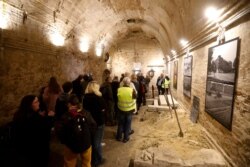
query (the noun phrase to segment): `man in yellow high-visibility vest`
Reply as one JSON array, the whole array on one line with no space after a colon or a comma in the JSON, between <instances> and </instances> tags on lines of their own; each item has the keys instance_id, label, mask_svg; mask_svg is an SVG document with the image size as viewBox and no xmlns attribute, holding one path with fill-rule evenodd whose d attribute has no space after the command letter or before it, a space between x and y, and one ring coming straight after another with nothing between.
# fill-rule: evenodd
<instances>
[{"instance_id":1,"label":"man in yellow high-visibility vest","mask_svg":"<svg viewBox=\"0 0 250 167\"><path fill-rule=\"evenodd\" d=\"M134 99L136 99L136 93L134 89L130 87L130 85L131 81L129 77L125 77L123 80L123 86L119 88L118 89L118 94L117 92L118 100L118 107L119 111L118 116L118 126L117 131L116 138L118 141L122 141L122 133L124 133L123 140L123 141L125 144L128 140L129 142L129 135L131 128L132 119L132 115L135 110L136 106L136 103Z\"/></svg>"},{"instance_id":2,"label":"man in yellow high-visibility vest","mask_svg":"<svg viewBox=\"0 0 250 167\"><path fill-rule=\"evenodd\" d=\"M168 92L170 84L170 80L168 76L167 75L163 81L162 82L162 86L161 84L162 88L162 94L166 93L165 92L165 90L168 95Z\"/></svg>"}]
</instances>

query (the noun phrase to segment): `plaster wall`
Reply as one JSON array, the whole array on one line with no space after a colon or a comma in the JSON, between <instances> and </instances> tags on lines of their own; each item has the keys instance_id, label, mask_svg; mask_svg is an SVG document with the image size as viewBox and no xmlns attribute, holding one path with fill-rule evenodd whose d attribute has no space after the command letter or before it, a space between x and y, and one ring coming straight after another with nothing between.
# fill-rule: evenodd
<instances>
[{"instance_id":1,"label":"plaster wall","mask_svg":"<svg viewBox=\"0 0 250 167\"><path fill-rule=\"evenodd\" d=\"M153 84L155 87L157 78L161 73L163 73L167 74L167 70L166 68L164 56L158 42L156 41L145 38L146 39L134 39L136 38L129 40L125 40L124 42L120 43L117 45L117 49L113 51L112 56L111 67L112 65L112 74L120 77L122 73L127 72L131 74L134 72L134 63L141 63L141 67L140 69L144 77L146 76L148 72L152 69L155 71L153 77L150 82L150 89ZM156 67L156 66L160 66L161 67Z\"/></svg>"},{"instance_id":2,"label":"plaster wall","mask_svg":"<svg viewBox=\"0 0 250 167\"><path fill-rule=\"evenodd\" d=\"M235 95L235 99L233 111L232 130L230 131L224 127L214 119L210 115L205 112L205 105L207 70L208 53L208 49L218 44L217 42L212 42L195 50L189 53L193 56L192 73L192 80L191 99L183 95L183 62L184 56L182 56L177 59L178 63L178 85L177 90L172 87L172 91L174 95L183 105L188 111L191 111L193 96L197 96L200 100L200 107L199 118L198 122L208 131L220 146L232 160L235 164L235 166L249 166L250 162L250 100L250 50L249 46L250 40L250 23L249 19L245 19L247 20L227 30L225 34L226 40L230 40L239 37L240 39L238 72L236 82ZM168 64L173 68L173 61ZM173 76L173 70L171 71L171 76Z\"/></svg>"}]
</instances>

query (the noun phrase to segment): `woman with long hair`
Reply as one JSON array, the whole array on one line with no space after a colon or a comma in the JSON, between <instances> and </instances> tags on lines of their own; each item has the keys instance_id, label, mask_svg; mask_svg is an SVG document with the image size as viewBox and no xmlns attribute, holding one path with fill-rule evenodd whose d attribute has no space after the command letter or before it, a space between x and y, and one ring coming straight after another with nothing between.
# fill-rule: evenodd
<instances>
[{"instance_id":1,"label":"woman with long hair","mask_svg":"<svg viewBox=\"0 0 250 167\"><path fill-rule=\"evenodd\" d=\"M18 166L23 167L48 167L49 153L50 131L53 123L52 118L54 116L54 112L51 111L46 114L48 115L42 115L39 108L39 101L37 96L33 95L27 95L22 98L21 102L17 111L14 115L13 122L14 122L15 134L14 144L16 153L15 160Z\"/></svg>"},{"instance_id":2,"label":"woman with long hair","mask_svg":"<svg viewBox=\"0 0 250 167\"><path fill-rule=\"evenodd\" d=\"M43 101L45 104L47 112L48 111L54 111L55 113L55 107L57 98L58 98L62 91L61 87L60 86L55 77L51 77L49 81L47 86L45 87L43 95Z\"/></svg>"}]
</instances>

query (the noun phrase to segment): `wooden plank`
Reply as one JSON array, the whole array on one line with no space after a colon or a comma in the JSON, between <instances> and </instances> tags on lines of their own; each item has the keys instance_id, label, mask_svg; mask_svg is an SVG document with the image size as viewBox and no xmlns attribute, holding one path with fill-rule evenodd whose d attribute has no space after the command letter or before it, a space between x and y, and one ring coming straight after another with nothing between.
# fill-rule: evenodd
<instances>
[{"instance_id":1,"label":"wooden plank","mask_svg":"<svg viewBox=\"0 0 250 167\"><path fill-rule=\"evenodd\" d=\"M160 95L159 97L160 105L163 106L167 106L168 105L166 99L164 95Z\"/></svg>"},{"instance_id":2,"label":"wooden plank","mask_svg":"<svg viewBox=\"0 0 250 167\"><path fill-rule=\"evenodd\" d=\"M169 107L167 106L161 106L157 105L159 106L151 105L146 106L150 109L169 109Z\"/></svg>"},{"instance_id":3,"label":"wooden plank","mask_svg":"<svg viewBox=\"0 0 250 167\"><path fill-rule=\"evenodd\" d=\"M173 103L170 95L167 95L167 99L170 106L173 107ZM179 105L177 101L173 98L175 108L176 107Z\"/></svg>"},{"instance_id":4,"label":"wooden plank","mask_svg":"<svg viewBox=\"0 0 250 167\"><path fill-rule=\"evenodd\" d=\"M158 100L156 99L154 99L154 106L158 106Z\"/></svg>"}]
</instances>

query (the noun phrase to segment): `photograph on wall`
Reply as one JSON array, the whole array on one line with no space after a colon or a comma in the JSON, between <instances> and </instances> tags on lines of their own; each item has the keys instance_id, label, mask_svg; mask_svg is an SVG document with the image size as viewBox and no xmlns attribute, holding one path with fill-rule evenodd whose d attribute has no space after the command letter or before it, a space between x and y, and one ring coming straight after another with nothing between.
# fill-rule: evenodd
<instances>
[{"instance_id":1,"label":"photograph on wall","mask_svg":"<svg viewBox=\"0 0 250 167\"><path fill-rule=\"evenodd\" d=\"M177 85L178 73L178 61L174 61L174 68L173 72L174 70L173 79L173 86L176 90L177 89Z\"/></svg>"},{"instance_id":2,"label":"photograph on wall","mask_svg":"<svg viewBox=\"0 0 250 167\"><path fill-rule=\"evenodd\" d=\"M205 111L209 114L220 123L228 129L231 130L233 112L235 83L237 71L238 65L237 67L238 48L239 38L236 38L225 43L209 48L208 53L207 81L206 92Z\"/></svg>"},{"instance_id":3,"label":"photograph on wall","mask_svg":"<svg viewBox=\"0 0 250 167\"><path fill-rule=\"evenodd\" d=\"M183 94L187 97L191 98L191 86L192 82L191 84L192 78L192 55L191 55L184 57L184 67L183 67L184 69L183 74L184 72L183 83Z\"/></svg>"},{"instance_id":4,"label":"photograph on wall","mask_svg":"<svg viewBox=\"0 0 250 167\"><path fill-rule=\"evenodd\" d=\"M183 91L184 95L185 95L190 98L191 98L191 77L187 76L184 76L183 87Z\"/></svg>"},{"instance_id":5,"label":"photograph on wall","mask_svg":"<svg viewBox=\"0 0 250 167\"><path fill-rule=\"evenodd\" d=\"M197 123L197 121L199 114L200 100L197 96L193 96L193 102L190 116L190 120L194 123Z\"/></svg>"},{"instance_id":6,"label":"photograph on wall","mask_svg":"<svg viewBox=\"0 0 250 167\"><path fill-rule=\"evenodd\" d=\"M192 56L190 55L191 56L184 57L184 76L192 76Z\"/></svg>"}]
</instances>

